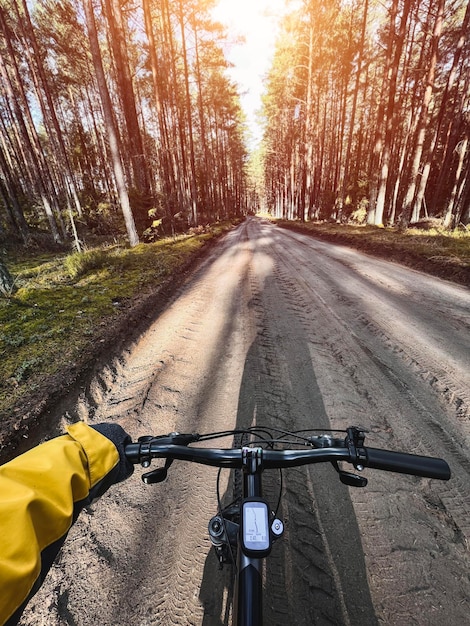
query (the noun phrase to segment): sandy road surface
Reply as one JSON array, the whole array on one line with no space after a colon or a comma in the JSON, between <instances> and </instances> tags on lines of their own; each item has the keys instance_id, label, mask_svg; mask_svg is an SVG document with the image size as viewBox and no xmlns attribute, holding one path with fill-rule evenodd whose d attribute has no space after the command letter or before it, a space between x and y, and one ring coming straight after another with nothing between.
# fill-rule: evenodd
<instances>
[{"instance_id":1,"label":"sandy road surface","mask_svg":"<svg viewBox=\"0 0 470 626\"><path fill-rule=\"evenodd\" d=\"M370 430L369 445L445 457L454 472L449 483L368 471L369 487L352 490L340 484L330 466L285 471L282 516L288 528L282 541L275 545L266 575L266 624L457 625L468 623L470 590L469 574L470 494L468 483L470 439L470 291L404 268L250 219L226 236L179 290L175 298L130 353L104 371L82 398L74 413L92 421L119 420L133 436L177 430L204 432L256 422L295 428L362 425ZM80 517L45 585L28 608L22 623L30 625L200 624L227 624L228 605L225 573L217 570L206 533L207 520L215 511L215 470L176 462L165 484L144 487L137 471L133 478L114 489Z\"/></svg>"}]
</instances>

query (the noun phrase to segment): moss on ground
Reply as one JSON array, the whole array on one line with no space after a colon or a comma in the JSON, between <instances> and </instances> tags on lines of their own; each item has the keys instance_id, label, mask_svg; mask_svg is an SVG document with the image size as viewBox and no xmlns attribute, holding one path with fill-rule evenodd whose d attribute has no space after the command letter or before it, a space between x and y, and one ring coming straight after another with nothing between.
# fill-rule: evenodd
<instances>
[{"instance_id":1,"label":"moss on ground","mask_svg":"<svg viewBox=\"0 0 470 626\"><path fill-rule=\"evenodd\" d=\"M16 292L9 298L0 298L0 419L6 418L18 402L28 402L28 397L34 398L35 392L51 378L79 365L83 353L92 350L98 353L95 343L101 341L102 331L118 326L135 301L155 292L190 261L207 242L232 227L231 223L214 225L200 234L192 234L141 245L131 249L117 245L96 247L83 252L66 255L57 253L32 255L21 251L7 257L7 265L15 280Z\"/></svg>"}]
</instances>

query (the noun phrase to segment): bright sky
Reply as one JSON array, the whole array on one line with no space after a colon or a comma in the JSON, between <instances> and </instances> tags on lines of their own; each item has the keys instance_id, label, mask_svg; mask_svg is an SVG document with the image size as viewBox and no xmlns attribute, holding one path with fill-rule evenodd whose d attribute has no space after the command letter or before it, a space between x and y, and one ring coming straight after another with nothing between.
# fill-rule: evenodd
<instances>
[{"instance_id":1,"label":"bright sky","mask_svg":"<svg viewBox=\"0 0 470 626\"><path fill-rule=\"evenodd\" d=\"M274 50L275 39L277 35L279 18L285 11L285 0L220 0L213 12L214 19L226 25L230 36L234 38L242 36L246 39L244 44L230 45L226 53L228 60L236 66L229 72L234 80L240 86L241 102L248 119L248 124L256 144L261 137L261 130L256 122L256 112L261 106L261 95L264 89L263 79L270 67Z\"/></svg>"}]
</instances>

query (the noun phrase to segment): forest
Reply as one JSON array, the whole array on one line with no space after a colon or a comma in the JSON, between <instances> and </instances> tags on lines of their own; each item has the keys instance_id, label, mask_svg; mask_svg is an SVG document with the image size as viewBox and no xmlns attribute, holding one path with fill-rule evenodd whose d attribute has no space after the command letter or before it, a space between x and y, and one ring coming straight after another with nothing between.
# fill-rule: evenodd
<instances>
[{"instance_id":1,"label":"forest","mask_svg":"<svg viewBox=\"0 0 470 626\"><path fill-rule=\"evenodd\" d=\"M357 219L375 225L398 225L404 227L425 217L438 217L446 228L470 222L469 138L470 124L470 78L469 3L464 0L311 0L303 3L286 20L269 76L264 106L266 119L264 168L267 202L275 215L290 219Z\"/></svg>"},{"instance_id":2,"label":"forest","mask_svg":"<svg viewBox=\"0 0 470 626\"><path fill-rule=\"evenodd\" d=\"M220 43L225 36L221 26L210 21L207 0L144 0L137 2L78 0L43 0L33 3L26 0L0 0L0 236L26 241L34 228L47 232L57 243L71 239L79 248L81 227L111 233L124 223L130 246L136 245L145 233L147 238L202 223L215 221L244 211L246 191L244 130L237 90L225 74L227 66Z\"/></svg>"},{"instance_id":3,"label":"forest","mask_svg":"<svg viewBox=\"0 0 470 626\"><path fill-rule=\"evenodd\" d=\"M0 0L0 242L25 244L34 236L81 248L83 231L106 235L125 234L130 246L197 226L262 210L287 220L332 220L404 227L425 217L436 217L445 229L470 223L470 80L469 3L464 0L296 0L289 3L265 86L261 115L265 135L256 153L249 154L245 116L240 105L239 87L230 79L225 51L231 40L225 28L210 17L215 0Z\"/></svg>"}]
</instances>

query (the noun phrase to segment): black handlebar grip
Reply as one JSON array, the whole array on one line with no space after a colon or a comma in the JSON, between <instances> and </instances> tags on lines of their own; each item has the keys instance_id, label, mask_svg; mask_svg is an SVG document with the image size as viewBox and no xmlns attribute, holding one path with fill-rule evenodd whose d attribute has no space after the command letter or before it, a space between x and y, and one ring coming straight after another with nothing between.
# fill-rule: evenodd
<instances>
[{"instance_id":1,"label":"black handlebar grip","mask_svg":"<svg viewBox=\"0 0 470 626\"><path fill-rule=\"evenodd\" d=\"M442 480L449 480L451 476L451 471L446 461L442 459L401 453L386 450L371 448L366 448L367 461L364 465L371 468L400 473L408 474Z\"/></svg>"}]
</instances>

